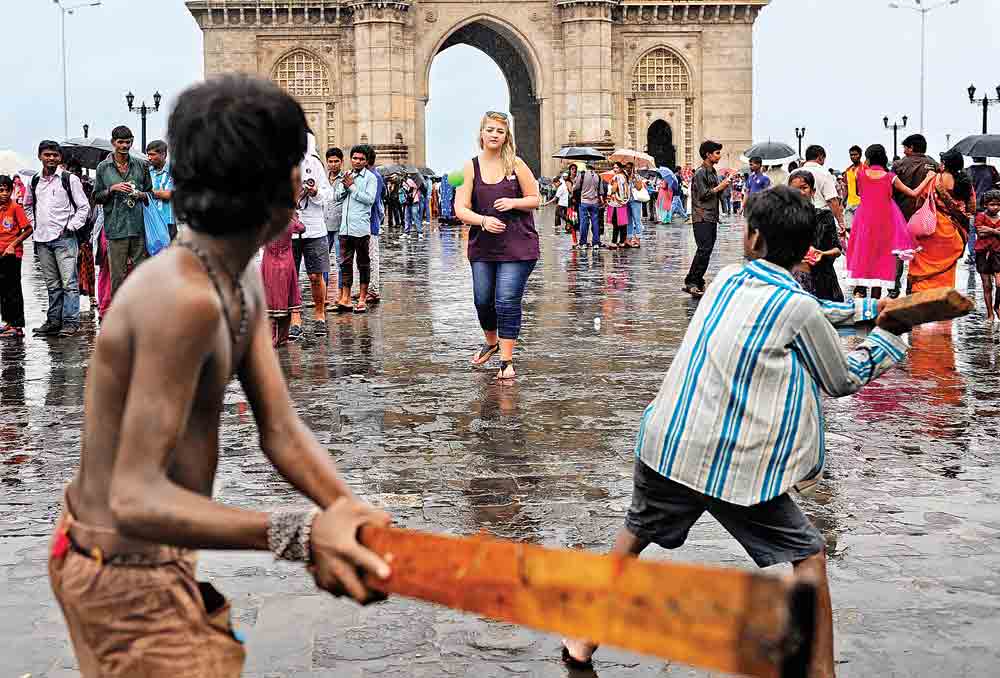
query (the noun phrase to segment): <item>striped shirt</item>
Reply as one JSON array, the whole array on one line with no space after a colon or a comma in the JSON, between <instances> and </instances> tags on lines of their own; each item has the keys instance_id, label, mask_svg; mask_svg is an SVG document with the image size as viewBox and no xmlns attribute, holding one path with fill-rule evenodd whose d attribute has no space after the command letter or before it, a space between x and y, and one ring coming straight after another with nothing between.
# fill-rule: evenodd
<instances>
[{"instance_id":1,"label":"striped shirt","mask_svg":"<svg viewBox=\"0 0 1000 678\"><path fill-rule=\"evenodd\" d=\"M899 337L876 327L857 349L845 355L835 325L875 319L878 302L869 299L843 303L823 302L804 292L787 270L762 260L723 269L704 296L656 397L642 415L635 452L641 461L664 476L711 497L748 507L780 496L798 482L816 477L823 468L825 448L824 423L820 390L834 397L851 394L903 359L908 345Z\"/></svg>"}]
</instances>

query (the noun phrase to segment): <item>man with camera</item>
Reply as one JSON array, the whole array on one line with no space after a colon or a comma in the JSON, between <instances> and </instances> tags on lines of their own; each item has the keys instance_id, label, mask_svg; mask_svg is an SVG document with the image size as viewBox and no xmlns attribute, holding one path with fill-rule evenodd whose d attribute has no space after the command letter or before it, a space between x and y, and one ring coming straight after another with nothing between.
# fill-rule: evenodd
<instances>
[{"instance_id":1,"label":"man with camera","mask_svg":"<svg viewBox=\"0 0 1000 678\"><path fill-rule=\"evenodd\" d=\"M143 203L148 203L153 187L147 163L129 154L135 137L127 126L117 126L112 132L113 153L97 166L93 202L104 207L104 232L108 242L108 258L110 269L112 298L131 271L147 257L143 207Z\"/></svg>"}]
</instances>

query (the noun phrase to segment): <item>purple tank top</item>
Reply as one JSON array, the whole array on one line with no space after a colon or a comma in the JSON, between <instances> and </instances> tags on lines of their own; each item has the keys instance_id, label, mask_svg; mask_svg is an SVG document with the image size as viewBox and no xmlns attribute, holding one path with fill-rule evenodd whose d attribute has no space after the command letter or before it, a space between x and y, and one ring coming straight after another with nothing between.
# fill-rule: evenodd
<instances>
[{"instance_id":1,"label":"purple tank top","mask_svg":"<svg viewBox=\"0 0 1000 678\"><path fill-rule=\"evenodd\" d=\"M506 224L506 230L500 234L489 233L477 225L471 225L469 234L468 257L469 261L514 261L537 260L540 255L538 236L531 211L515 210L499 213L494 207L494 202L501 198L522 198L523 194L516 176L506 177L496 184L483 183L478 158L473 158L474 178L471 209L477 214L497 218Z\"/></svg>"}]
</instances>

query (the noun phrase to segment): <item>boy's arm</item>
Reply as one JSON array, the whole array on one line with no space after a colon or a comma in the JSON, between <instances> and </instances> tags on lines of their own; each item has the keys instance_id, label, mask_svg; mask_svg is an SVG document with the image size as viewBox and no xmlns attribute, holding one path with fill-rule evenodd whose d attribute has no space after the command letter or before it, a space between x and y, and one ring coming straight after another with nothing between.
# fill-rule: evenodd
<instances>
[{"instance_id":1,"label":"boy's arm","mask_svg":"<svg viewBox=\"0 0 1000 678\"><path fill-rule=\"evenodd\" d=\"M69 231L75 232L84 226L91 209L89 201L83 189L82 181L73 174L70 179L70 188L77 207L76 211L66 226Z\"/></svg>"},{"instance_id":2,"label":"boy's arm","mask_svg":"<svg viewBox=\"0 0 1000 678\"><path fill-rule=\"evenodd\" d=\"M857 349L845 355L837 332L822 313L811 313L792 344L792 348L803 361L805 366L824 392L835 397L853 394L904 358L908 346L900 337L881 328L875 328L866 340L859 345Z\"/></svg>"},{"instance_id":3,"label":"boy's arm","mask_svg":"<svg viewBox=\"0 0 1000 678\"><path fill-rule=\"evenodd\" d=\"M872 321L878 317L878 300L866 298L842 302L820 300L820 310L829 322L835 326L843 326Z\"/></svg>"},{"instance_id":4,"label":"boy's arm","mask_svg":"<svg viewBox=\"0 0 1000 678\"><path fill-rule=\"evenodd\" d=\"M272 342L271 328L266 314L260 313L254 327L250 348L237 374L252 408L259 432L262 450L282 476L303 494L325 509L340 497L353 498L353 493L339 476L329 455L294 411ZM255 276L254 297L259 308L267 308L261 285Z\"/></svg>"}]
</instances>

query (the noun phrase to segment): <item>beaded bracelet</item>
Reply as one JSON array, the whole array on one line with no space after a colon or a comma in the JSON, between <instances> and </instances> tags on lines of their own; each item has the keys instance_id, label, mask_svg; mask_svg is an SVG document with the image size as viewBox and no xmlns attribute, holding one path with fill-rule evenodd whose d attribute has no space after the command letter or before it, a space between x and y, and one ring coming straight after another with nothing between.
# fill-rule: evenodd
<instances>
[{"instance_id":1,"label":"beaded bracelet","mask_svg":"<svg viewBox=\"0 0 1000 678\"><path fill-rule=\"evenodd\" d=\"M311 538L312 525L320 510L316 508L304 510L282 510L271 513L269 517L268 534L268 548L274 555L276 559L312 563Z\"/></svg>"}]
</instances>

